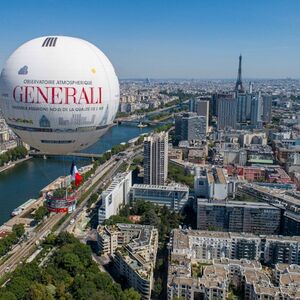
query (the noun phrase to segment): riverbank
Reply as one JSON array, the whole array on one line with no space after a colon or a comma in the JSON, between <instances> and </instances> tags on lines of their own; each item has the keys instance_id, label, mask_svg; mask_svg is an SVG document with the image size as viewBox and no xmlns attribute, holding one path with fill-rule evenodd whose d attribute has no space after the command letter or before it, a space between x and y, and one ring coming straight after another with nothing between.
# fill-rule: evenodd
<instances>
[{"instance_id":1,"label":"riverbank","mask_svg":"<svg viewBox=\"0 0 300 300\"><path fill-rule=\"evenodd\" d=\"M60 176L64 176L69 174L72 161L74 159L78 168L91 163L91 159L80 159L76 157L50 157L45 160L42 158L33 158L18 164L4 172L0 173L0 224L4 223L10 219L10 215L13 210L29 199L33 198L37 199L41 190L51 182ZM132 127L120 125L117 125L110 128L101 138L97 143L83 151L86 153L97 153L101 154L112 148L112 147L121 143L126 142L142 134L148 133L154 129L148 127L144 128Z\"/></svg>"},{"instance_id":2,"label":"riverbank","mask_svg":"<svg viewBox=\"0 0 300 300\"><path fill-rule=\"evenodd\" d=\"M11 162L6 165L2 167L0 167L0 173L12 168L18 164L19 164L26 161L30 159L32 159L32 157L28 156L27 157Z\"/></svg>"}]
</instances>

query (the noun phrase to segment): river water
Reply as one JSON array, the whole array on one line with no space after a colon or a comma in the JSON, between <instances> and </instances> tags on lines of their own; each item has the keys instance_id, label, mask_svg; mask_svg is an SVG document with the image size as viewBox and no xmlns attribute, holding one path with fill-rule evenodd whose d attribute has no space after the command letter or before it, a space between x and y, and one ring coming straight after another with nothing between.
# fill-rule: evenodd
<instances>
[{"instance_id":1,"label":"river water","mask_svg":"<svg viewBox=\"0 0 300 300\"><path fill-rule=\"evenodd\" d=\"M60 176L69 174L71 164L73 157L61 157L59 158L48 158L45 160L41 158L33 158L1 173L0 174L0 225L9 219L12 210L31 198L37 198L41 189L58 177ZM99 141L88 149L87 149L82 152L97 153L103 153L111 148L115 145L125 142L143 133L147 133L153 129L148 127L142 128L119 125L111 128L103 135ZM91 163L90 160L75 158L76 163L78 167Z\"/></svg>"}]
</instances>

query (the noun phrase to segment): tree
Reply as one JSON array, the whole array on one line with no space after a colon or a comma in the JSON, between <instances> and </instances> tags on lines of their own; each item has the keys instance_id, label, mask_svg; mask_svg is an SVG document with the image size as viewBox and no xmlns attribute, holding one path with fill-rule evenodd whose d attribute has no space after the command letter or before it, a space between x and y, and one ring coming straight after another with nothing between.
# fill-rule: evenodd
<instances>
[{"instance_id":1,"label":"tree","mask_svg":"<svg viewBox=\"0 0 300 300\"><path fill-rule=\"evenodd\" d=\"M147 211L143 214L141 219L141 223L147 225L152 225L156 227L160 224L160 220L158 216L153 208L151 208L151 209Z\"/></svg>"},{"instance_id":2,"label":"tree","mask_svg":"<svg viewBox=\"0 0 300 300\"><path fill-rule=\"evenodd\" d=\"M99 196L99 194L95 193L93 194L92 194L88 201L88 206L92 205L94 203L98 200Z\"/></svg>"},{"instance_id":3,"label":"tree","mask_svg":"<svg viewBox=\"0 0 300 300\"><path fill-rule=\"evenodd\" d=\"M54 300L54 298L45 285L36 282L31 285L27 294L25 297L26 300Z\"/></svg>"},{"instance_id":4,"label":"tree","mask_svg":"<svg viewBox=\"0 0 300 300\"><path fill-rule=\"evenodd\" d=\"M17 299L23 299L32 282L28 279L25 277L21 275L18 276L14 277L13 277L9 283L7 285L7 291L11 292L15 295Z\"/></svg>"},{"instance_id":5,"label":"tree","mask_svg":"<svg viewBox=\"0 0 300 300\"><path fill-rule=\"evenodd\" d=\"M28 155L26 148L22 146L18 146L13 149L11 149L5 152L4 154L0 155L0 164L1 166L4 164L10 162L8 161L12 161L26 157L27 153Z\"/></svg>"},{"instance_id":6,"label":"tree","mask_svg":"<svg viewBox=\"0 0 300 300\"><path fill-rule=\"evenodd\" d=\"M17 300L17 298L13 292L5 291L0 291L0 300Z\"/></svg>"},{"instance_id":7,"label":"tree","mask_svg":"<svg viewBox=\"0 0 300 300\"><path fill-rule=\"evenodd\" d=\"M98 290L108 290L111 284L112 284L112 280L111 279L107 273L102 273L102 272L98 274L94 277L94 281Z\"/></svg>"},{"instance_id":8,"label":"tree","mask_svg":"<svg viewBox=\"0 0 300 300\"><path fill-rule=\"evenodd\" d=\"M44 217L45 216L50 213L48 212L47 208L43 205L41 206L35 211L34 218L36 222L37 222L41 221Z\"/></svg>"},{"instance_id":9,"label":"tree","mask_svg":"<svg viewBox=\"0 0 300 300\"><path fill-rule=\"evenodd\" d=\"M161 278L158 278L154 283L153 293L156 298L158 298L162 291L162 282Z\"/></svg>"},{"instance_id":10,"label":"tree","mask_svg":"<svg viewBox=\"0 0 300 300\"><path fill-rule=\"evenodd\" d=\"M24 224L15 224L12 229L12 231L17 235L15 236L20 237L25 233Z\"/></svg>"},{"instance_id":11,"label":"tree","mask_svg":"<svg viewBox=\"0 0 300 300\"><path fill-rule=\"evenodd\" d=\"M76 276L75 281L75 282L72 289L74 290L75 299L89 299L92 295L96 293L97 291L95 284L91 281L89 281L85 280L82 276ZM81 280L81 282L78 281Z\"/></svg>"},{"instance_id":12,"label":"tree","mask_svg":"<svg viewBox=\"0 0 300 300\"><path fill-rule=\"evenodd\" d=\"M61 267L69 272L71 276L75 276L77 273L78 275L83 268L81 262L79 258L76 254L66 252L68 253L59 253L63 255L61 255L57 256L57 262Z\"/></svg>"},{"instance_id":13,"label":"tree","mask_svg":"<svg viewBox=\"0 0 300 300\"><path fill-rule=\"evenodd\" d=\"M98 291L96 292L91 295L89 299L92 300L115 300L113 296L108 292L102 291Z\"/></svg>"},{"instance_id":14,"label":"tree","mask_svg":"<svg viewBox=\"0 0 300 300\"><path fill-rule=\"evenodd\" d=\"M91 264L91 251L90 247L87 246L81 243L79 243L75 246L74 244L72 250L72 246L70 250L73 251L71 252L77 255L80 261L84 267L89 267Z\"/></svg>"},{"instance_id":15,"label":"tree","mask_svg":"<svg viewBox=\"0 0 300 300\"><path fill-rule=\"evenodd\" d=\"M105 220L104 224L107 225L114 225L118 223L123 223L132 224L132 223L128 218L128 217L116 215L114 215L109 218L110 219Z\"/></svg>"},{"instance_id":16,"label":"tree","mask_svg":"<svg viewBox=\"0 0 300 300\"><path fill-rule=\"evenodd\" d=\"M5 255L12 247L12 246L18 242L20 238L24 233L25 232L23 224L19 224L13 226L12 232L5 237L0 240L0 256Z\"/></svg>"},{"instance_id":17,"label":"tree","mask_svg":"<svg viewBox=\"0 0 300 300\"><path fill-rule=\"evenodd\" d=\"M140 294L135 290L132 288L128 288L130 289L126 289L124 292L125 296L127 300L140 300L141 298Z\"/></svg>"},{"instance_id":18,"label":"tree","mask_svg":"<svg viewBox=\"0 0 300 300\"><path fill-rule=\"evenodd\" d=\"M55 295L57 299L68 299L67 296L66 285L62 282L63 283L59 283L56 287L56 291L55 289L56 294L57 295Z\"/></svg>"},{"instance_id":19,"label":"tree","mask_svg":"<svg viewBox=\"0 0 300 300\"><path fill-rule=\"evenodd\" d=\"M185 170L184 169L180 167L170 163L168 167L168 177L172 180L183 183L187 185L191 188L193 189L194 185L194 177L191 175L185 174Z\"/></svg>"},{"instance_id":20,"label":"tree","mask_svg":"<svg viewBox=\"0 0 300 300\"><path fill-rule=\"evenodd\" d=\"M83 244L72 235L67 233L62 233L58 237L50 239L51 245L55 247L55 251L53 255L49 257L47 264L43 266L43 270L39 267L37 263L30 263L19 266L10 276L10 280L5 287L0 288L0 300L14 300L18 299L33 300L43 300L62 299L66 300L79 299L104 300L127 300L131 299L135 300L139 299L137 293L133 291L124 292L119 284L114 283L107 273L101 273L98 267L91 257L91 251L89 247ZM128 292L129 296L125 296Z\"/></svg>"},{"instance_id":21,"label":"tree","mask_svg":"<svg viewBox=\"0 0 300 300\"><path fill-rule=\"evenodd\" d=\"M63 232L59 234L57 238L57 243L58 245L73 244L78 242L78 241L73 235L68 233L69 232Z\"/></svg>"},{"instance_id":22,"label":"tree","mask_svg":"<svg viewBox=\"0 0 300 300\"><path fill-rule=\"evenodd\" d=\"M121 216L126 217L127 217L127 219L130 214L130 207L127 203L127 205L125 205L120 209L119 214Z\"/></svg>"}]
</instances>

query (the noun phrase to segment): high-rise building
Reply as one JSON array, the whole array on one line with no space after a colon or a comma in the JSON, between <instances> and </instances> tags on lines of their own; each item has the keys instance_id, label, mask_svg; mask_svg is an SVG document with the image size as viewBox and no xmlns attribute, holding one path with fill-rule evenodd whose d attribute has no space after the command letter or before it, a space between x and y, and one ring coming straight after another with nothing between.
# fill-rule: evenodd
<instances>
[{"instance_id":1,"label":"high-rise building","mask_svg":"<svg viewBox=\"0 0 300 300\"><path fill-rule=\"evenodd\" d=\"M268 95L264 95L263 98L263 112L262 121L266 123L270 123L271 121L272 115L272 96Z\"/></svg>"},{"instance_id":2,"label":"high-rise building","mask_svg":"<svg viewBox=\"0 0 300 300\"><path fill-rule=\"evenodd\" d=\"M220 98L222 99L218 99L218 130L223 130L229 128L235 129L237 124L236 120L237 110L237 100L233 98Z\"/></svg>"},{"instance_id":3,"label":"high-rise building","mask_svg":"<svg viewBox=\"0 0 300 300\"><path fill-rule=\"evenodd\" d=\"M251 101L251 124L255 126L259 126L261 123L262 108L261 101L261 97L258 93L258 95L254 96Z\"/></svg>"},{"instance_id":4,"label":"high-rise building","mask_svg":"<svg viewBox=\"0 0 300 300\"><path fill-rule=\"evenodd\" d=\"M253 94L245 93L237 93L237 122L240 123L244 123L250 120L251 118L251 101L253 97Z\"/></svg>"},{"instance_id":5,"label":"high-rise building","mask_svg":"<svg viewBox=\"0 0 300 300\"><path fill-rule=\"evenodd\" d=\"M249 93L252 94L253 92L253 82L249 82Z\"/></svg>"},{"instance_id":6,"label":"high-rise building","mask_svg":"<svg viewBox=\"0 0 300 300\"><path fill-rule=\"evenodd\" d=\"M218 116L218 103L219 99L225 98L232 97L232 93L228 93L229 92L225 93L216 93L212 94L211 98L209 100L209 113L213 116Z\"/></svg>"},{"instance_id":7,"label":"high-rise building","mask_svg":"<svg viewBox=\"0 0 300 300\"><path fill-rule=\"evenodd\" d=\"M191 112L195 112L196 110L196 106L197 98L191 98L189 101L189 111Z\"/></svg>"},{"instance_id":8,"label":"high-rise building","mask_svg":"<svg viewBox=\"0 0 300 300\"><path fill-rule=\"evenodd\" d=\"M237 122L242 123L246 122L247 120L247 94L245 93L241 93L243 94L238 93L237 96Z\"/></svg>"},{"instance_id":9,"label":"high-rise building","mask_svg":"<svg viewBox=\"0 0 300 300\"><path fill-rule=\"evenodd\" d=\"M206 118L206 133L207 133L209 122L209 100L207 100L200 98L191 98L189 102L189 108L190 112L194 112L197 113L198 116L201 116Z\"/></svg>"},{"instance_id":10,"label":"high-rise building","mask_svg":"<svg viewBox=\"0 0 300 300\"><path fill-rule=\"evenodd\" d=\"M189 100L189 111L192 112L196 112L198 115L203 116L208 116L209 114L209 99L206 98L208 97L204 97L202 98L193 98Z\"/></svg>"},{"instance_id":11,"label":"high-rise building","mask_svg":"<svg viewBox=\"0 0 300 300\"><path fill-rule=\"evenodd\" d=\"M206 134L208 130L209 120L209 101L207 100L200 100L197 102L196 111L196 112L199 116L207 118L206 119Z\"/></svg>"},{"instance_id":12,"label":"high-rise building","mask_svg":"<svg viewBox=\"0 0 300 300\"><path fill-rule=\"evenodd\" d=\"M217 93L213 93L215 94L212 94L209 107L210 114L214 116L217 116L217 110L218 102L218 98L219 98Z\"/></svg>"},{"instance_id":13,"label":"high-rise building","mask_svg":"<svg viewBox=\"0 0 300 300\"><path fill-rule=\"evenodd\" d=\"M185 140L189 141L194 140L201 140L205 139L205 137L207 129L207 119L206 117L197 115L198 114L193 112L189 112L181 115L176 116L175 121L175 137L177 141Z\"/></svg>"},{"instance_id":14,"label":"high-rise building","mask_svg":"<svg viewBox=\"0 0 300 300\"><path fill-rule=\"evenodd\" d=\"M160 185L164 185L167 178L168 168L168 132L159 132L161 133L156 133L149 136L144 139L144 183L147 184Z\"/></svg>"}]
</instances>

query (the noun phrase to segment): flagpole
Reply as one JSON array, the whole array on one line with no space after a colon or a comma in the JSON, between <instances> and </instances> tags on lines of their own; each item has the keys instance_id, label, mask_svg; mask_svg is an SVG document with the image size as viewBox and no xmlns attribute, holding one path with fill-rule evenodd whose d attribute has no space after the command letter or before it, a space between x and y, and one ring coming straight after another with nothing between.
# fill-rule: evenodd
<instances>
[{"instance_id":1,"label":"flagpole","mask_svg":"<svg viewBox=\"0 0 300 300\"><path fill-rule=\"evenodd\" d=\"M67 180L67 176L65 176L66 189L65 198L65 203L69 203L67 201L67 191L68 185Z\"/></svg>"}]
</instances>

